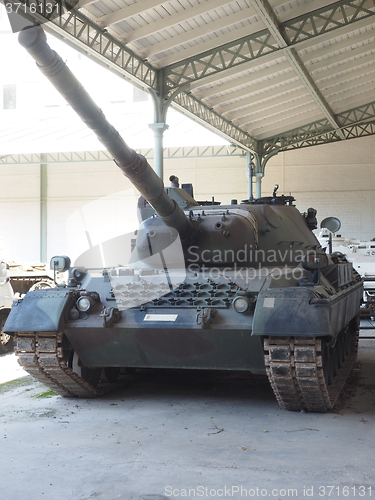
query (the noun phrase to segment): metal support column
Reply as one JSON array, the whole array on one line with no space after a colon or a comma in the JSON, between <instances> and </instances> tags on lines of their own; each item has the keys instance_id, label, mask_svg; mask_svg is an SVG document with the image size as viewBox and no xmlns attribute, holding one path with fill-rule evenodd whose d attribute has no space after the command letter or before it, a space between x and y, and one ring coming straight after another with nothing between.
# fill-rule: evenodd
<instances>
[{"instance_id":1,"label":"metal support column","mask_svg":"<svg viewBox=\"0 0 375 500\"><path fill-rule=\"evenodd\" d=\"M255 197L256 199L261 197L261 180L264 174L262 173L256 173L256 178L255 193Z\"/></svg>"},{"instance_id":2,"label":"metal support column","mask_svg":"<svg viewBox=\"0 0 375 500\"><path fill-rule=\"evenodd\" d=\"M246 153L247 169L247 174L246 172L247 178L247 189L248 187L247 196L250 201L251 200L253 199L253 167L254 165L253 160L253 156L254 156L251 152L247 151Z\"/></svg>"},{"instance_id":3,"label":"metal support column","mask_svg":"<svg viewBox=\"0 0 375 500\"><path fill-rule=\"evenodd\" d=\"M168 129L168 125L165 123L153 123L148 126L153 130L154 134L154 169L158 176L163 180L163 135L165 130Z\"/></svg>"},{"instance_id":4,"label":"metal support column","mask_svg":"<svg viewBox=\"0 0 375 500\"><path fill-rule=\"evenodd\" d=\"M40 258L41 262L46 263L47 257L47 170L46 155L41 153L40 174Z\"/></svg>"},{"instance_id":5,"label":"metal support column","mask_svg":"<svg viewBox=\"0 0 375 500\"><path fill-rule=\"evenodd\" d=\"M154 170L162 180L163 178L163 139L164 131L169 128L166 122L166 116L169 107L176 95L187 88L189 84L185 84L175 89L171 93L168 87L164 70L160 70L157 75L157 90L150 88L149 90L154 102L154 123L148 126L154 131Z\"/></svg>"},{"instance_id":6,"label":"metal support column","mask_svg":"<svg viewBox=\"0 0 375 500\"><path fill-rule=\"evenodd\" d=\"M264 175L264 170L262 167L262 158L261 154L255 153L252 155L253 163L253 177L255 177L255 197L256 199L261 197L261 180Z\"/></svg>"},{"instance_id":7,"label":"metal support column","mask_svg":"<svg viewBox=\"0 0 375 500\"><path fill-rule=\"evenodd\" d=\"M255 198L261 198L261 181L264 176L265 168L268 161L274 156L278 154L279 150L278 147L272 151L267 153L267 149L264 148L264 143L265 142L261 141L259 146L259 153L254 153L253 157L254 161L254 171L253 175L255 175Z\"/></svg>"}]
</instances>

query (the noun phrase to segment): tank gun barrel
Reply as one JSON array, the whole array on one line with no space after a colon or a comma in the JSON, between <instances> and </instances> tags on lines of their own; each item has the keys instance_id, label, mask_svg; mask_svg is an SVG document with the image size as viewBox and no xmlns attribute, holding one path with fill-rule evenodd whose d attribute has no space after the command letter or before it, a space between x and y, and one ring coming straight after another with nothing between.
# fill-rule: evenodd
<instances>
[{"instance_id":1,"label":"tank gun barrel","mask_svg":"<svg viewBox=\"0 0 375 500\"><path fill-rule=\"evenodd\" d=\"M97 137L114 159L116 163L126 176L156 211L162 221L168 226L177 230L183 240L193 231L192 224L175 201L170 198L164 190L163 182L157 175L144 157L138 154L126 144L118 132L107 120L102 111L91 98L87 92L73 74L59 55L48 46L46 36L42 28L38 24L20 31L19 42L30 54L35 60L39 68L89 128L93 130Z\"/></svg>"}]
</instances>

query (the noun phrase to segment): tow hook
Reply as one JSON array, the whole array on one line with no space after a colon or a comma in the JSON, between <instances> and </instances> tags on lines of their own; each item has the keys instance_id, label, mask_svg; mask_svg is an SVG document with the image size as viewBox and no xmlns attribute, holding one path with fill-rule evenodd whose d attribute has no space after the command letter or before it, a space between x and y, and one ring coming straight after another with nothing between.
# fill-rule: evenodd
<instances>
[{"instance_id":1,"label":"tow hook","mask_svg":"<svg viewBox=\"0 0 375 500\"><path fill-rule=\"evenodd\" d=\"M107 328L112 326L115 323L119 322L121 319L121 310L120 312L118 308L111 307L107 307L103 309L103 310L100 314L103 320L103 327Z\"/></svg>"}]
</instances>

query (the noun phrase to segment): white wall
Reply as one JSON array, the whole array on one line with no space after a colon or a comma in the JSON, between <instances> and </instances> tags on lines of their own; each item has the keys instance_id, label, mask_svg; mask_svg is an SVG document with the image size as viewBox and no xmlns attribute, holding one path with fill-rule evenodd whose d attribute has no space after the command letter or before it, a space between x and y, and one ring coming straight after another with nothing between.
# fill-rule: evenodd
<instances>
[{"instance_id":1,"label":"white wall","mask_svg":"<svg viewBox=\"0 0 375 500\"><path fill-rule=\"evenodd\" d=\"M375 136L361 138L282 153L271 159L267 167L261 190L265 194L271 192L274 183L280 184L279 192L290 193L296 198L297 207L302 211L311 206L317 209L319 222L326 217L331 216L338 217L342 223L340 232L343 236L361 239L371 239L375 237L375 204L374 200L375 180Z\"/></svg>"},{"instance_id":2,"label":"white wall","mask_svg":"<svg viewBox=\"0 0 375 500\"><path fill-rule=\"evenodd\" d=\"M1 165L0 171L0 257L6 257L15 260L21 258L24 260L35 261L39 261L40 215L40 180L39 173L40 169L39 165L19 165L7 166Z\"/></svg>"},{"instance_id":3,"label":"white wall","mask_svg":"<svg viewBox=\"0 0 375 500\"><path fill-rule=\"evenodd\" d=\"M282 153L270 160L262 184L262 195L271 195L275 184L280 184L279 194L292 194L296 199L297 209L304 211L311 206L317 209L319 221L328 216L339 217L342 222L341 235L366 239L375 237L374 197L375 183L375 136ZM88 239L95 244L137 227L135 204L137 195L129 182L112 162L49 164L48 169L47 222L48 234L47 257L59 254L70 254L73 258L89 246ZM40 258L39 232L40 228L40 182L38 165L1 165L0 170L0 218L1 222L0 253L12 259L34 261ZM165 160L165 185L169 184L168 178L172 174L177 175L182 183L193 182L196 200L210 200L213 195L217 201L227 204L234 198L241 200L247 198L246 159L241 157L218 157Z\"/></svg>"}]
</instances>

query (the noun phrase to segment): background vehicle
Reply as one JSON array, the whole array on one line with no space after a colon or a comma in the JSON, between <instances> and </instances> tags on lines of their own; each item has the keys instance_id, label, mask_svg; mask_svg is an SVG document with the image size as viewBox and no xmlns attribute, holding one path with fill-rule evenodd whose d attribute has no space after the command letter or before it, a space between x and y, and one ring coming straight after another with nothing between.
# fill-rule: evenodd
<instances>
[{"instance_id":1,"label":"background vehicle","mask_svg":"<svg viewBox=\"0 0 375 500\"><path fill-rule=\"evenodd\" d=\"M46 265L41 263L34 264L26 263L16 263L12 261L1 261L0 264L0 348L0 354L13 351L13 338L3 332L3 327L10 311L14 299L21 297L30 290L55 287L53 279L53 273L46 269Z\"/></svg>"},{"instance_id":2,"label":"background vehicle","mask_svg":"<svg viewBox=\"0 0 375 500\"><path fill-rule=\"evenodd\" d=\"M8 352L13 349L13 339L11 336L4 333L3 330L4 325L10 311L13 299L13 292L12 288L10 284L8 273L8 265L4 262L0 261L0 354Z\"/></svg>"}]
</instances>

